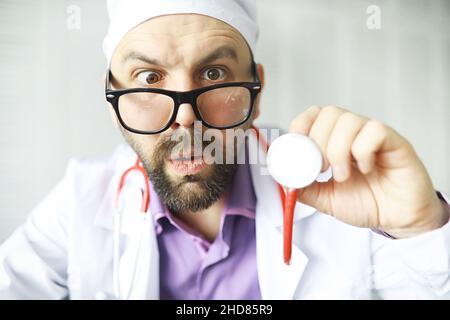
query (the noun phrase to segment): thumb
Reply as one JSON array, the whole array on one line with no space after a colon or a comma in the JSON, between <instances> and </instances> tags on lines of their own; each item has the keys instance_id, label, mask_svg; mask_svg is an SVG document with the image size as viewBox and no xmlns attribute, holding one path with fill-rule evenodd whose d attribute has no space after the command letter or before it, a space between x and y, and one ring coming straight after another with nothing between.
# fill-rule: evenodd
<instances>
[{"instance_id":1,"label":"thumb","mask_svg":"<svg viewBox=\"0 0 450 320\"><path fill-rule=\"evenodd\" d=\"M331 212L332 185L333 184L328 182L324 183L313 182L314 183L306 187L299 189L298 196L298 201L309 206L313 207L319 211L326 213Z\"/></svg>"}]
</instances>

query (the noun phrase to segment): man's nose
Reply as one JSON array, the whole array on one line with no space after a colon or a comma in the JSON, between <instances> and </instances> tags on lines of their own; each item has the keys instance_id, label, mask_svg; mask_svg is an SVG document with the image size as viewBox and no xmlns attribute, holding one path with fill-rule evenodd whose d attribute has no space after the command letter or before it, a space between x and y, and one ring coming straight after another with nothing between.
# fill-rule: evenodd
<instances>
[{"instance_id":1,"label":"man's nose","mask_svg":"<svg viewBox=\"0 0 450 320\"><path fill-rule=\"evenodd\" d=\"M191 105L187 103L184 103L179 106L178 112L176 116L175 122L174 124L178 127L182 127L189 128L193 126L195 120L198 120Z\"/></svg>"}]
</instances>

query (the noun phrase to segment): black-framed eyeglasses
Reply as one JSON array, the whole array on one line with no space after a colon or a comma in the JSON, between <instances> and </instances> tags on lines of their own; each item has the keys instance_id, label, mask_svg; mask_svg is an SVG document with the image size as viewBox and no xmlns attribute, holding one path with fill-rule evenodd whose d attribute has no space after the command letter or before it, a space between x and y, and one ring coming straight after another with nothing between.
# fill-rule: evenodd
<instances>
[{"instance_id":1,"label":"black-framed eyeglasses","mask_svg":"<svg viewBox=\"0 0 450 320\"><path fill-rule=\"evenodd\" d=\"M252 70L255 82L233 82L217 84L183 92L154 88L135 88L115 90L110 89L111 70L107 70L105 89L106 100L112 105L121 125L127 130L139 134L157 134L169 128L175 120L180 105L186 103L191 105L197 118L208 128L225 129L236 127L246 122L250 117L253 111L256 98L261 90L261 83L256 68L256 64L252 61Z\"/></svg>"}]
</instances>

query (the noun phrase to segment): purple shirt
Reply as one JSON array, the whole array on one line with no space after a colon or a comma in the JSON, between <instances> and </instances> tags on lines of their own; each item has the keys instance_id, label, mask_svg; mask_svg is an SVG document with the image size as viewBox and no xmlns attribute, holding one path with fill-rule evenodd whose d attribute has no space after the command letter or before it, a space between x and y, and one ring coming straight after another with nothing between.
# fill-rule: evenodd
<instances>
[{"instance_id":1,"label":"purple shirt","mask_svg":"<svg viewBox=\"0 0 450 320\"><path fill-rule=\"evenodd\" d=\"M253 187L248 164L240 164L237 169L233 182L230 187L220 221L220 230L215 240L211 243L199 234L178 220L174 219L151 186L151 197L150 208L155 224L160 257L160 299L261 299L257 271L256 258L255 213L256 198Z\"/></svg>"}]
</instances>

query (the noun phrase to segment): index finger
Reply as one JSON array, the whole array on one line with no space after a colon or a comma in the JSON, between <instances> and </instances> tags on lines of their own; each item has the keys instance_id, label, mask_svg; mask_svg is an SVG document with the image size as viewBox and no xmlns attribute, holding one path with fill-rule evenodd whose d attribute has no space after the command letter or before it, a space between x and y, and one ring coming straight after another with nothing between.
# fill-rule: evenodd
<instances>
[{"instance_id":1,"label":"index finger","mask_svg":"<svg viewBox=\"0 0 450 320\"><path fill-rule=\"evenodd\" d=\"M308 136L313 125L321 110L322 109L318 106L311 106L294 118L294 119L291 123L289 130L289 132L294 133L299 133Z\"/></svg>"}]
</instances>

